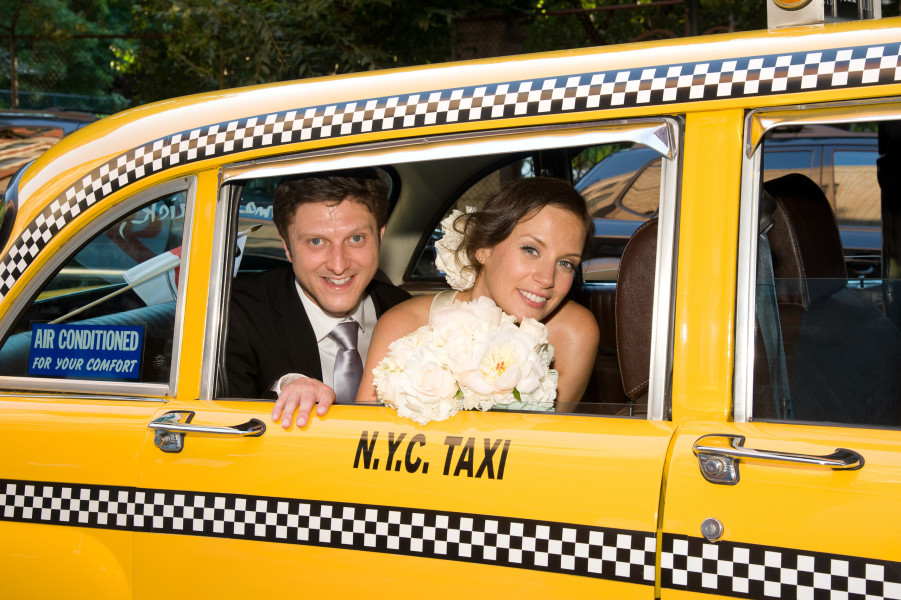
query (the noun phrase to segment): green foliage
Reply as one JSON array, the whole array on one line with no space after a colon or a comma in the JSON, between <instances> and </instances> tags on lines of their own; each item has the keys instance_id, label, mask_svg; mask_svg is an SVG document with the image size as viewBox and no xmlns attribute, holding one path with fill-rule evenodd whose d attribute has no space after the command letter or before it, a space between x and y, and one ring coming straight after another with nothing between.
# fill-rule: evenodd
<instances>
[{"instance_id":1,"label":"green foliage","mask_svg":"<svg viewBox=\"0 0 901 600\"><path fill-rule=\"evenodd\" d=\"M24 93L42 91L110 98L106 112L133 104L210 90L310 77L448 61L455 49L455 23L481 24L486 14L504 22L520 21L524 35L523 51L555 50L688 35L687 4L661 4L658 0L301 0L6 0L0 3L0 34L15 35L19 67L19 87ZM766 0L685 0L698 4L698 33L766 28ZM9 43L0 46L0 88L10 87ZM898 1L883 6L884 16L898 15ZM575 9L607 8L619 4L630 8L579 13ZM124 36L120 39L75 37L102 34ZM488 26L485 35L497 35L498 29Z\"/></svg>"},{"instance_id":2,"label":"green foliage","mask_svg":"<svg viewBox=\"0 0 901 600\"><path fill-rule=\"evenodd\" d=\"M491 0L480 2L448 1L433 5L413 0L310 0L303 2L279 0L144 0L135 5L136 27L143 33L162 33L166 38L144 42L131 70L137 75L131 86L144 100L155 99L182 93L309 77L436 62L450 57L452 21L470 10L501 6L510 3ZM180 73L179 77L170 79L164 89L149 83L160 80L163 73Z\"/></svg>"},{"instance_id":3,"label":"green foliage","mask_svg":"<svg viewBox=\"0 0 901 600\"><path fill-rule=\"evenodd\" d=\"M123 40L79 38L72 36L122 33L130 29L130 3L126 0L16 0L0 4L0 34L15 36L15 50L18 66L18 86L21 94L27 97L30 93L54 91L69 94L91 96L106 96L111 92L116 76L115 66L120 60L117 54L132 46ZM10 62L11 53L10 40L6 37L0 56L0 87L9 88L11 79ZM124 98L109 104L114 108L124 106Z\"/></svg>"},{"instance_id":4,"label":"green foliage","mask_svg":"<svg viewBox=\"0 0 901 600\"><path fill-rule=\"evenodd\" d=\"M536 15L525 25L528 33L525 51L538 51L626 43L639 40L683 37L690 33L685 4L660 4L658 0L627 0L618 2L607 0L538 0ZM732 30L739 31L766 28L766 0L699 0L698 32L702 34ZM629 5L630 9L602 10L580 14L572 13L574 9L608 8L617 4ZM645 4L648 8L635 8L634 4Z\"/></svg>"}]
</instances>

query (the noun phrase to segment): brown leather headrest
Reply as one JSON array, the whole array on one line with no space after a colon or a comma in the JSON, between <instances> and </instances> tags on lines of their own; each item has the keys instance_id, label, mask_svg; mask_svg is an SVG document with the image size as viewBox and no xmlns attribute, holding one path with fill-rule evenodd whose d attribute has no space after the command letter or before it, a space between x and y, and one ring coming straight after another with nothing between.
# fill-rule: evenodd
<instances>
[{"instance_id":1,"label":"brown leather headrest","mask_svg":"<svg viewBox=\"0 0 901 600\"><path fill-rule=\"evenodd\" d=\"M804 309L846 286L847 276L839 230L828 200L818 185L809 178L800 174L790 174L764 183L764 193L771 195L775 202L775 208L772 214L773 226L767 234L771 250L779 304L785 304ZM761 207L766 206L766 202L761 202Z\"/></svg>"},{"instance_id":2,"label":"brown leather headrest","mask_svg":"<svg viewBox=\"0 0 901 600\"><path fill-rule=\"evenodd\" d=\"M625 248L620 262L616 293L616 331L617 351L624 391L635 403L647 403L652 332L653 303L658 223L656 218L645 223L636 230Z\"/></svg>"}]
</instances>

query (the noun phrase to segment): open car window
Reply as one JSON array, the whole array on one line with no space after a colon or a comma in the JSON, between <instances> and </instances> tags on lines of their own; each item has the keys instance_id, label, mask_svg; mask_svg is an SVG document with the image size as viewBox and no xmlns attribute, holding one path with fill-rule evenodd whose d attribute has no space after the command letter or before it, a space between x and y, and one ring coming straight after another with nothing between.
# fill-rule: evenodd
<instances>
[{"instance_id":1,"label":"open car window","mask_svg":"<svg viewBox=\"0 0 901 600\"><path fill-rule=\"evenodd\" d=\"M617 340L617 276L621 257L632 233L644 222L658 220L662 198L671 211L666 219L664 248L671 244L678 184L676 154L672 148L676 121L658 120L613 127L586 127L561 137L537 131L531 138L526 130L516 139L490 137L447 148L434 141L429 149L370 151L365 159L353 158L351 165L373 167L390 176L397 204L382 243L379 277L385 278L414 294L433 293L450 288L435 264L435 243L442 235L438 225L450 211L480 206L506 182L543 175L573 182L589 203L597 227L602 201L589 201L583 180L598 183L594 169L619 153L641 148L657 159L640 171L638 183L623 193L628 210L619 211L628 219L608 219L615 225L596 230L590 245L592 252L584 269L584 285L573 286L570 298L591 310L601 331L600 345L588 387L577 406L557 407L566 412L648 418L651 395L657 404L653 418L664 418L663 390L668 384L667 333L653 341L651 322L657 318L664 333L669 328L669 301L664 302L664 310L654 308L656 290L655 271L657 229L647 238L641 271L650 274L633 297L640 310L623 312L627 339L634 350L624 359L631 396L625 392ZM228 216L217 217L230 234L223 248L234 253L235 261L224 266L232 292L266 271L287 264L282 243L272 222L272 199L279 180L299 174L329 173L323 163L337 171L345 167L340 158L329 161L317 158L311 167L299 157L293 164L288 158L267 164L238 165L226 176L221 195L232 201ZM224 357L228 352L227 334L220 330L218 344L220 355L212 397L232 398ZM671 290L671 266L665 265L664 296ZM648 360L655 346L663 350L659 361Z\"/></svg>"}]
</instances>

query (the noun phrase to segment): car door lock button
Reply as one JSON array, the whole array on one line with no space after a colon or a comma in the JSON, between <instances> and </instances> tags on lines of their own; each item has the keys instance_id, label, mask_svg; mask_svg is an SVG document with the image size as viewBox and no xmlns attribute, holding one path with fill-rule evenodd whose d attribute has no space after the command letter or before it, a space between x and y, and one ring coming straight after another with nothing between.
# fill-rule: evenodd
<instances>
[{"instance_id":1,"label":"car door lock button","mask_svg":"<svg viewBox=\"0 0 901 600\"><path fill-rule=\"evenodd\" d=\"M707 518L702 523L701 528L701 532L704 538L711 542L715 542L721 538L724 532L724 526L717 518Z\"/></svg>"}]
</instances>

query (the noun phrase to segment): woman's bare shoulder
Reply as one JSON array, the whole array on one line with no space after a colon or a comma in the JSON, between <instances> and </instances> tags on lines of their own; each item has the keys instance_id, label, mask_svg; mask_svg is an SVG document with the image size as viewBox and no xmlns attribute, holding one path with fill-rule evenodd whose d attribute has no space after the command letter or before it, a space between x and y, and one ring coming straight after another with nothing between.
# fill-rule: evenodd
<instances>
[{"instance_id":1,"label":"woman's bare shoulder","mask_svg":"<svg viewBox=\"0 0 901 600\"><path fill-rule=\"evenodd\" d=\"M599 336L599 329L594 314L588 309L574 301L569 300L559 309L547 323L550 336L562 339L578 340L584 343L597 343Z\"/></svg>"},{"instance_id":2,"label":"woman's bare shoulder","mask_svg":"<svg viewBox=\"0 0 901 600\"><path fill-rule=\"evenodd\" d=\"M405 325L407 329L412 325L411 331L428 322L429 318L429 311L432 303L433 295L422 295L420 296L415 296L393 307L384 313L378 320L378 324L384 327L390 326L395 329L398 325Z\"/></svg>"}]
</instances>

